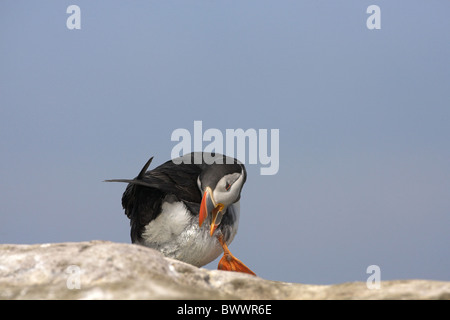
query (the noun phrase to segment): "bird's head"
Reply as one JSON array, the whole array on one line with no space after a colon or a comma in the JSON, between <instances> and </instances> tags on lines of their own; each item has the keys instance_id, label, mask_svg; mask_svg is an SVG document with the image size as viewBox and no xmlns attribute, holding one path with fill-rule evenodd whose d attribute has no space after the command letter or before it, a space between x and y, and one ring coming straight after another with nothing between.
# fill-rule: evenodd
<instances>
[{"instance_id":1,"label":"bird's head","mask_svg":"<svg viewBox=\"0 0 450 320\"><path fill-rule=\"evenodd\" d=\"M197 181L199 188L202 193L202 198L199 215L199 225L201 226L209 214L211 216L210 235L212 236L214 232L219 225L224 214L226 213L227 207L239 201L242 188L246 180L246 171L244 166L240 163L226 164L217 164L213 163L205 168L199 176Z\"/></svg>"}]
</instances>

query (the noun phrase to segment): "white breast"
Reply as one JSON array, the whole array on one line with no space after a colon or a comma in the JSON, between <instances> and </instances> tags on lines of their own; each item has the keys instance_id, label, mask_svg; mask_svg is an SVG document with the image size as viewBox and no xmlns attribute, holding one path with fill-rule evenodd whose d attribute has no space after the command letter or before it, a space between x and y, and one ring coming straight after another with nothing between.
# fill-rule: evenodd
<instances>
[{"instance_id":1,"label":"white breast","mask_svg":"<svg viewBox=\"0 0 450 320\"><path fill-rule=\"evenodd\" d=\"M165 256L177 259L200 267L214 260L224 252L217 239L216 234L210 237L209 228L210 223L206 222L199 228L198 216L192 216L182 202L176 201L169 201L172 199L168 199L163 202L160 215L146 226L142 236L143 241L140 244L153 248L162 252ZM239 203L235 203L226 214L234 214L236 219L234 225L230 227L230 239L226 242L231 243L237 231L239 219Z\"/></svg>"}]
</instances>

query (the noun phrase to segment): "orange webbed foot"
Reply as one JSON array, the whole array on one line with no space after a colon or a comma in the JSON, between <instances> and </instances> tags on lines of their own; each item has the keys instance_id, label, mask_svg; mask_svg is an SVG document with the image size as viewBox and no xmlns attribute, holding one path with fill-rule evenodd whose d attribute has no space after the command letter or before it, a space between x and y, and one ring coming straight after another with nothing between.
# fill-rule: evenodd
<instances>
[{"instance_id":1,"label":"orange webbed foot","mask_svg":"<svg viewBox=\"0 0 450 320\"><path fill-rule=\"evenodd\" d=\"M225 242L224 240L223 242L222 236L219 236L218 239L224 251L224 255L219 262L218 267L219 270L230 271L241 272L253 275L257 275L252 271L242 262L231 254Z\"/></svg>"}]
</instances>

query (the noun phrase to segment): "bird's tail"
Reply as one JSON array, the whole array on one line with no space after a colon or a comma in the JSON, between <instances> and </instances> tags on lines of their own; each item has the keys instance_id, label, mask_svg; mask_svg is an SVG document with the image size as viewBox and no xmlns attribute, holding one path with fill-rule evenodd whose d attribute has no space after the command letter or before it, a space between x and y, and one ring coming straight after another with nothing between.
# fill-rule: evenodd
<instances>
[{"instance_id":1,"label":"bird's tail","mask_svg":"<svg viewBox=\"0 0 450 320\"><path fill-rule=\"evenodd\" d=\"M143 181L145 174L153 159L153 157L151 157L144 166L136 178L132 179L112 179L104 180L104 182L118 182L135 184L145 186L151 187L154 185L152 185L147 182Z\"/></svg>"}]
</instances>

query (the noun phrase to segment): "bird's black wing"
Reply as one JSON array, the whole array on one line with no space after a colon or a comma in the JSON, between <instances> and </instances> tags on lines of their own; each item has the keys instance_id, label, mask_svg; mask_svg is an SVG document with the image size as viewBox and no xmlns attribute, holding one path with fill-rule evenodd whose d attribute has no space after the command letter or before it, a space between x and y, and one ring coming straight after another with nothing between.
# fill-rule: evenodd
<instances>
[{"instance_id":1,"label":"bird's black wing","mask_svg":"<svg viewBox=\"0 0 450 320\"><path fill-rule=\"evenodd\" d=\"M201 194L197 185L197 178L201 171L200 167L194 164L174 164L171 160L150 171L147 170L152 160L152 157L144 166L138 175L135 179L123 179L105 180L109 182L126 182L128 185L122 197L122 205L128 218L130 219L131 231L131 238L133 243L139 240L146 225L156 218L160 214L162 203L166 195L173 195L179 200L184 202L191 211L198 212L199 205L201 201Z\"/></svg>"}]
</instances>

